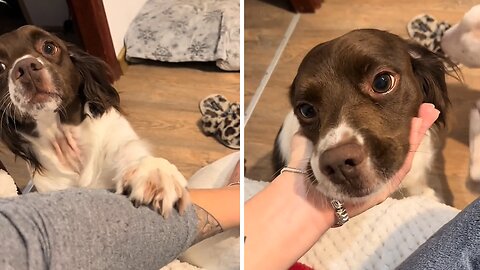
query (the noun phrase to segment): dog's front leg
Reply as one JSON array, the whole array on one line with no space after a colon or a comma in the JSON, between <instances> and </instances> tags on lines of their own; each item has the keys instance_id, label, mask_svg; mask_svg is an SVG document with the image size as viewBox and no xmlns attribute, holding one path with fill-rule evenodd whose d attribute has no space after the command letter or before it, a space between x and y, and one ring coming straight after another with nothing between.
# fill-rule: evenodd
<instances>
[{"instance_id":1,"label":"dog's front leg","mask_svg":"<svg viewBox=\"0 0 480 270\"><path fill-rule=\"evenodd\" d=\"M174 165L165 159L152 156L147 146L137 135L125 117L115 110L112 109L99 118L89 118L84 121L80 130L89 134L93 134L89 142L95 142L93 146L87 144L85 148L95 152L85 153L91 157L86 167L91 168L85 171L95 172L101 175L82 175L84 179L113 179L117 193L126 195L136 204L149 205L164 216L168 215L176 204L181 212L189 205L189 195L186 189L187 181ZM80 138L87 136L85 135L76 137Z\"/></svg>"}]
</instances>

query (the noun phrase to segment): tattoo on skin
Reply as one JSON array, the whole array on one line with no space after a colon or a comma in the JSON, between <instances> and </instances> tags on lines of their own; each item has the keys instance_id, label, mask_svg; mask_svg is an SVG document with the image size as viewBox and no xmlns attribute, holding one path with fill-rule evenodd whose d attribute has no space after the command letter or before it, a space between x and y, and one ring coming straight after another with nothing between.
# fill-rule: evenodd
<instances>
[{"instance_id":1,"label":"tattoo on skin","mask_svg":"<svg viewBox=\"0 0 480 270\"><path fill-rule=\"evenodd\" d=\"M215 235L223 231L222 227L221 226L218 222L212 215L202 208L200 206L194 205L194 208L198 219L197 230L197 236L195 239L194 243L197 243L205 239Z\"/></svg>"}]
</instances>

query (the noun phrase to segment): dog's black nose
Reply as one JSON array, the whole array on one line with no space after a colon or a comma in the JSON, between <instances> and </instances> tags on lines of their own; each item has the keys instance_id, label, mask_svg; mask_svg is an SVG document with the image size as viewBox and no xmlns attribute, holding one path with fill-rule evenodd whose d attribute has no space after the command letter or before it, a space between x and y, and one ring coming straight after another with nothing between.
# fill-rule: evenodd
<instances>
[{"instance_id":1,"label":"dog's black nose","mask_svg":"<svg viewBox=\"0 0 480 270\"><path fill-rule=\"evenodd\" d=\"M320 155L320 170L334 182L338 184L345 184L340 182L348 181L352 186L361 183L354 183L359 177L362 172L359 165L364 161L366 156L363 147L357 143L346 143L327 150Z\"/></svg>"},{"instance_id":2,"label":"dog's black nose","mask_svg":"<svg viewBox=\"0 0 480 270\"><path fill-rule=\"evenodd\" d=\"M15 66L11 75L13 80L18 80L20 79L23 83L23 80L31 80L32 75L41 70L45 67L45 66L36 59L32 57L28 57L17 62Z\"/></svg>"}]
</instances>

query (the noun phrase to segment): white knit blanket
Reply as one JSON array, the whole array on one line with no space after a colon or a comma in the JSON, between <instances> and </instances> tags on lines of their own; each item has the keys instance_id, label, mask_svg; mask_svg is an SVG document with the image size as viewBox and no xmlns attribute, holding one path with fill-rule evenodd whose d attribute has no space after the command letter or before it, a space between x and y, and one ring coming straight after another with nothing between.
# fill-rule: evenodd
<instances>
[{"instance_id":1,"label":"white knit blanket","mask_svg":"<svg viewBox=\"0 0 480 270\"><path fill-rule=\"evenodd\" d=\"M393 269L397 266L435 232L457 214L459 210L425 197L416 196L398 200L389 198L381 204L352 219L341 227L329 230L299 261L315 269L351 270L356 269ZM267 183L245 179L245 196L246 200L262 189Z\"/></svg>"}]
</instances>

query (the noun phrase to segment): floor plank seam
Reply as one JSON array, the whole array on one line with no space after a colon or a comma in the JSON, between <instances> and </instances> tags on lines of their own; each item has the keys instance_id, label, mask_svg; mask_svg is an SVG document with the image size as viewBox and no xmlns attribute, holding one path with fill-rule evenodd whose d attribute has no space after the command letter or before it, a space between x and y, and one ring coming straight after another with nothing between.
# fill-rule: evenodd
<instances>
[{"instance_id":1,"label":"floor plank seam","mask_svg":"<svg viewBox=\"0 0 480 270\"><path fill-rule=\"evenodd\" d=\"M267 69L249 104L245 112L244 119L244 127L246 126L265 88L282 55L284 50L290 39L293 33L300 18L300 13L296 13L293 17L280 43L275 52L274 56Z\"/></svg>"}]
</instances>

